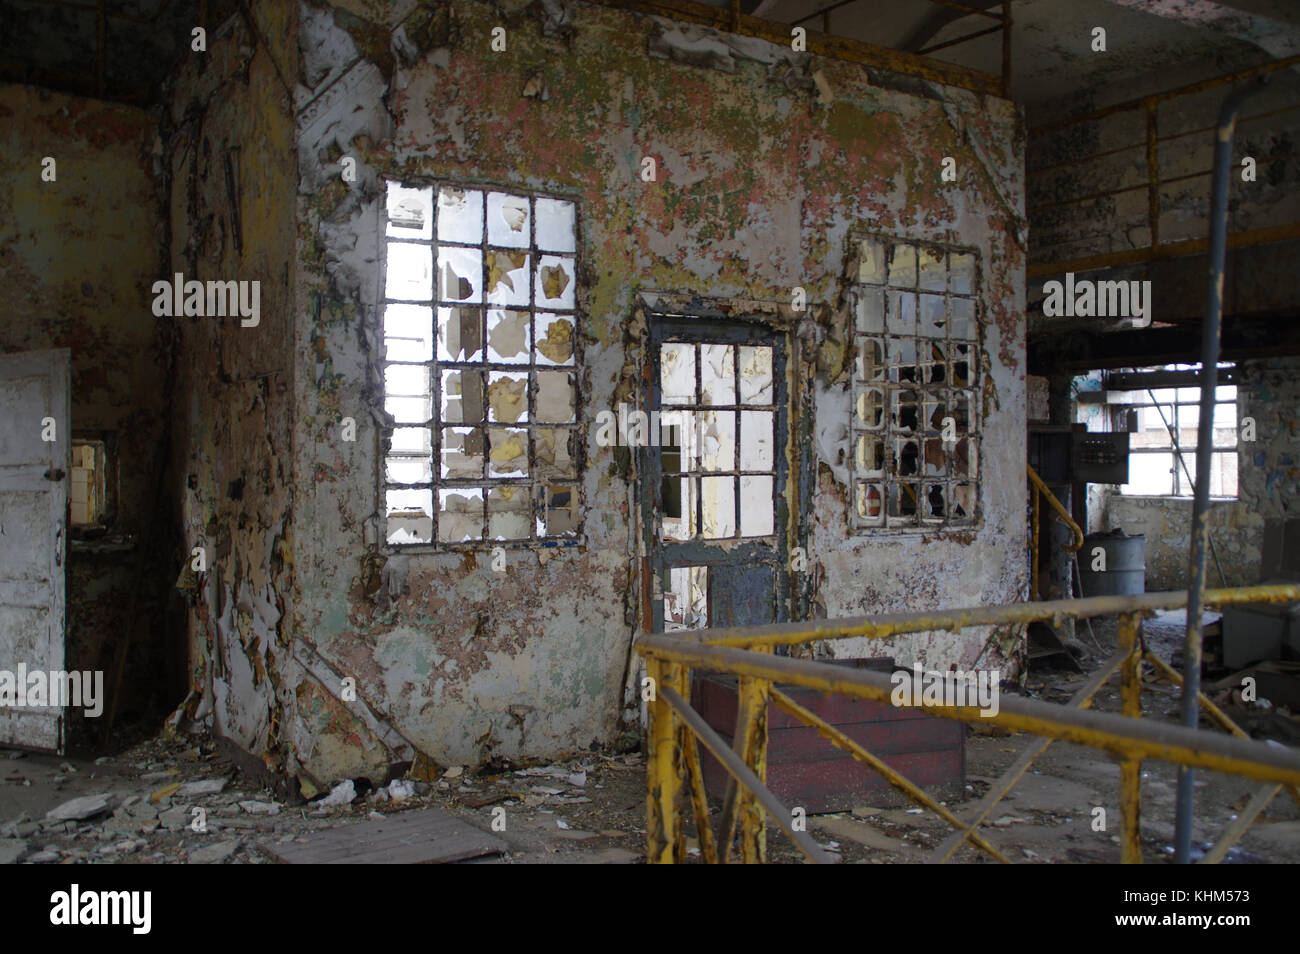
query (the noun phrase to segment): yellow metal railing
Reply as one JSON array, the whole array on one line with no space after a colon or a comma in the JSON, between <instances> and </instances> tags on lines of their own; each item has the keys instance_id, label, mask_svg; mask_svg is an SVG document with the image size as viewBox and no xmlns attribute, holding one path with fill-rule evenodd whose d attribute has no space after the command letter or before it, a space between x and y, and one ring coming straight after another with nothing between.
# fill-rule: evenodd
<instances>
[{"instance_id":1,"label":"yellow metal railing","mask_svg":"<svg viewBox=\"0 0 1300 954\"><path fill-rule=\"evenodd\" d=\"M1140 621L1145 612L1186 607L1187 592L1166 592L971 608L932 613L906 613L828 621L644 635L636 641L650 680L647 774L647 860L655 864L685 861L685 801L690 804L703 861L727 863L737 840L743 862L760 862L766 859L766 821L769 816L809 860L821 863L835 859L793 823L793 816L766 787L767 714L770 703L804 723L884 777L908 798L942 817L954 830L929 859L942 863L966 841L1000 861L1007 861L977 830L996 804L1053 741L1064 740L1111 752L1120 757L1121 857L1125 863L1140 862L1140 771L1142 760L1155 759L1242 776L1264 783L1205 859L1217 862L1284 785L1300 803L1300 751L1253 741L1202 694L1199 702L1211 719L1232 733L1227 735L1141 719L1142 661L1177 683L1179 674L1141 645ZM1001 697L996 715L972 706L914 703L935 716L1001 726L1039 736L963 820L833 726L788 697L777 685L792 685L890 703L893 685L888 674L772 655L773 647L857 636L884 638L911 633L1119 615L1118 650L1064 706L1018 697ZM740 685L734 739L729 746L687 702L692 669L735 674ZM1208 590L1203 598L1207 606L1300 600L1300 585ZM732 776L715 827L706 794L699 753L701 742ZM1121 713L1089 711L1093 696L1117 670L1120 674Z\"/></svg>"},{"instance_id":2,"label":"yellow metal railing","mask_svg":"<svg viewBox=\"0 0 1300 954\"><path fill-rule=\"evenodd\" d=\"M1045 498L1051 507L1073 533L1073 539L1070 544L1063 545L1062 549L1070 553L1076 553L1084 544L1084 532L1069 512L1032 467L1027 465L1027 472L1030 484L1031 506L1031 579L1030 598L1036 600L1040 599L1039 581L1039 559L1041 530L1040 499Z\"/></svg>"}]
</instances>

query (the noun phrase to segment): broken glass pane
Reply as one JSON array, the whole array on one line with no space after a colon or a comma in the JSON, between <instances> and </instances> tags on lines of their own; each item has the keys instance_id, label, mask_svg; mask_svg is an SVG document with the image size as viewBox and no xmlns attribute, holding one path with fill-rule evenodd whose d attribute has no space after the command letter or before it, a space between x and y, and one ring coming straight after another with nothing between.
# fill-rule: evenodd
<instances>
[{"instance_id":1,"label":"broken glass pane","mask_svg":"<svg viewBox=\"0 0 1300 954\"><path fill-rule=\"evenodd\" d=\"M774 532L773 477L761 475L745 475L740 477L741 509L741 535L745 537L768 536Z\"/></svg>"},{"instance_id":2,"label":"broken glass pane","mask_svg":"<svg viewBox=\"0 0 1300 954\"><path fill-rule=\"evenodd\" d=\"M869 238L859 242L859 256L858 281L862 283L883 284L886 276L885 267L885 244L878 240Z\"/></svg>"},{"instance_id":3,"label":"broken glass pane","mask_svg":"<svg viewBox=\"0 0 1300 954\"><path fill-rule=\"evenodd\" d=\"M484 420L484 398L481 372L468 370L451 370L442 372L441 403L442 423L453 424L481 424Z\"/></svg>"},{"instance_id":4,"label":"broken glass pane","mask_svg":"<svg viewBox=\"0 0 1300 954\"><path fill-rule=\"evenodd\" d=\"M747 471L761 470L770 471L773 466L773 444L774 412L766 411L742 411L741 416L741 456L740 469Z\"/></svg>"},{"instance_id":5,"label":"broken glass pane","mask_svg":"<svg viewBox=\"0 0 1300 954\"><path fill-rule=\"evenodd\" d=\"M923 486L923 496L922 519L928 522L941 522L946 514L946 497L945 486L940 483L928 483Z\"/></svg>"},{"instance_id":6,"label":"broken glass pane","mask_svg":"<svg viewBox=\"0 0 1300 954\"><path fill-rule=\"evenodd\" d=\"M913 431L918 428L919 420L918 399L917 392L909 389L902 389L893 392L894 404L894 424L897 429L907 431Z\"/></svg>"},{"instance_id":7,"label":"broken glass pane","mask_svg":"<svg viewBox=\"0 0 1300 954\"><path fill-rule=\"evenodd\" d=\"M547 198L537 198L535 203L536 217L536 247L542 250L557 252L576 252L575 206L572 202Z\"/></svg>"},{"instance_id":8,"label":"broken glass pane","mask_svg":"<svg viewBox=\"0 0 1300 954\"><path fill-rule=\"evenodd\" d=\"M925 401L924 421L922 426L931 431L941 431L944 427L943 419L947 414L947 406L942 397L936 397L927 394Z\"/></svg>"},{"instance_id":9,"label":"broken glass pane","mask_svg":"<svg viewBox=\"0 0 1300 954\"><path fill-rule=\"evenodd\" d=\"M859 338L859 380L868 382L884 380L884 369L883 344L880 339L872 338Z\"/></svg>"},{"instance_id":10,"label":"broken glass pane","mask_svg":"<svg viewBox=\"0 0 1300 954\"><path fill-rule=\"evenodd\" d=\"M700 469L706 471L733 470L735 463L735 413L730 411L703 411L698 415L701 423L700 440Z\"/></svg>"},{"instance_id":11,"label":"broken glass pane","mask_svg":"<svg viewBox=\"0 0 1300 954\"><path fill-rule=\"evenodd\" d=\"M544 489L544 511L538 527L539 535L548 536L575 536L578 528L577 489L570 485L547 484Z\"/></svg>"},{"instance_id":12,"label":"broken glass pane","mask_svg":"<svg viewBox=\"0 0 1300 954\"><path fill-rule=\"evenodd\" d=\"M661 488L662 510L660 522L662 538L666 540L689 540L694 537L696 528L696 490L698 486L698 478L671 476L665 476L662 480Z\"/></svg>"},{"instance_id":13,"label":"broken glass pane","mask_svg":"<svg viewBox=\"0 0 1300 954\"><path fill-rule=\"evenodd\" d=\"M483 529L483 492L481 488L439 489L438 539L443 542L459 542L482 539Z\"/></svg>"},{"instance_id":14,"label":"broken glass pane","mask_svg":"<svg viewBox=\"0 0 1300 954\"><path fill-rule=\"evenodd\" d=\"M485 438L483 430L479 428L455 427L445 427L442 433L442 458L441 477L446 478L481 478L483 474L485 453Z\"/></svg>"},{"instance_id":15,"label":"broken glass pane","mask_svg":"<svg viewBox=\"0 0 1300 954\"><path fill-rule=\"evenodd\" d=\"M490 304L515 305L527 305L529 300L528 275L529 256L527 252L513 252L504 250L490 249L488 253L488 294L487 299Z\"/></svg>"},{"instance_id":16,"label":"broken glass pane","mask_svg":"<svg viewBox=\"0 0 1300 954\"><path fill-rule=\"evenodd\" d=\"M535 347L537 363L543 365L571 365L574 361L574 325L573 316L548 313L537 313L535 329L536 339Z\"/></svg>"},{"instance_id":17,"label":"broken glass pane","mask_svg":"<svg viewBox=\"0 0 1300 954\"><path fill-rule=\"evenodd\" d=\"M914 247L907 245L894 245L890 252L888 270L888 284L893 287L915 287L917 275L916 254Z\"/></svg>"},{"instance_id":18,"label":"broken glass pane","mask_svg":"<svg viewBox=\"0 0 1300 954\"><path fill-rule=\"evenodd\" d=\"M762 405L771 404L773 399L772 382L773 371L772 360L772 349L768 347L739 346L738 353L740 368L740 403Z\"/></svg>"},{"instance_id":19,"label":"broken glass pane","mask_svg":"<svg viewBox=\"0 0 1300 954\"><path fill-rule=\"evenodd\" d=\"M527 248L530 242L529 201L527 197L496 192L488 193L487 204L488 241L490 245L520 248Z\"/></svg>"},{"instance_id":20,"label":"broken glass pane","mask_svg":"<svg viewBox=\"0 0 1300 954\"><path fill-rule=\"evenodd\" d=\"M966 478L976 476L974 466L974 446L973 439L969 437L963 437L957 443L951 454L952 476Z\"/></svg>"},{"instance_id":21,"label":"broken glass pane","mask_svg":"<svg viewBox=\"0 0 1300 954\"><path fill-rule=\"evenodd\" d=\"M534 451L538 475L545 478L566 477L576 477L576 470L574 456L574 430L566 428L538 428L533 431Z\"/></svg>"},{"instance_id":22,"label":"broken glass pane","mask_svg":"<svg viewBox=\"0 0 1300 954\"><path fill-rule=\"evenodd\" d=\"M942 438L927 438L924 442L924 476L940 477L946 476L947 466L947 456Z\"/></svg>"},{"instance_id":23,"label":"broken glass pane","mask_svg":"<svg viewBox=\"0 0 1300 954\"><path fill-rule=\"evenodd\" d=\"M901 522L910 524L914 521L906 518L914 518L917 512L918 494L918 484L911 482L905 483L894 483L888 485L888 516L892 518L902 518Z\"/></svg>"},{"instance_id":24,"label":"broken glass pane","mask_svg":"<svg viewBox=\"0 0 1300 954\"><path fill-rule=\"evenodd\" d=\"M411 455L428 455L432 453L431 442L431 433L427 427L398 427L393 430L391 440L390 447L392 454Z\"/></svg>"},{"instance_id":25,"label":"broken glass pane","mask_svg":"<svg viewBox=\"0 0 1300 954\"><path fill-rule=\"evenodd\" d=\"M875 388L867 388L858 395L857 404L858 423L862 426L873 429L879 428L883 420L883 392Z\"/></svg>"},{"instance_id":26,"label":"broken glass pane","mask_svg":"<svg viewBox=\"0 0 1300 954\"><path fill-rule=\"evenodd\" d=\"M429 543L433 532L432 509L432 491L428 489L390 489L386 491L387 543L394 544Z\"/></svg>"},{"instance_id":27,"label":"broken glass pane","mask_svg":"<svg viewBox=\"0 0 1300 954\"><path fill-rule=\"evenodd\" d=\"M668 632L707 627L708 568L704 566L674 567L669 570L669 586L663 595L664 605L663 609L664 631Z\"/></svg>"},{"instance_id":28,"label":"broken glass pane","mask_svg":"<svg viewBox=\"0 0 1300 954\"><path fill-rule=\"evenodd\" d=\"M472 302L482 302L481 284L482 280L482 252L478 249L462 248L451 246L438 246L439 299L445 301Z\"/></svg>"},{"instance_id":29,"label":"broken glass pane","mask_svg":"<svg viewBox=\"0 0 1300 954\"><path fill-rule=\"evenodd\" d=\"M922 290L927 290L943 292L946 286L945 264L944 260L945 254L942 249L922 247L918 251L918 266L919 270L918 285Z\"/></svg>"},{"instance_id":30,"label":"broken glass pane","mask_svg":"<svg viewBox=\"0 0 1300 954\"><path fill-rule=\"evenodd\" d=\"M539 370L537 373L536 420L545 423L569 423L575 421L575 392L572 375L568 372Z\"/></svg>"},{"instance_id":31,"label":"broken glass pane","mask_svg":"<svg viewBox=\"0 0 1300 954\"><path fill-rule=\"evenodd\" d=\"M386 298L409 301L428 301L432 296L432 249L430 245L396 242L390 242L387 247Z\"/></svg>"},{"instance_id":32,"label":"broken glass pane","mask_svg":"<svg viewBox=\"0 0 1300 954\"><path fill-rule=\"evenodd\" d=\"M465 362L481 360L483 338L482 319L483 311L478 308L456 307L439 307L438 312L438 360L443 361Z\"/></svg>"},{"instance_id":33,"label":"broken glass pane","mask_svg":"<svg viewBox=\"0 0 1300 954\"><path fill-rule=\"evenodd\" d=\"M721 539L734 537L736 533L735 508L735 479L729 475L722 477L705 477L701 479L702 535L704 539Z\"/></svg>"},{"instance_id":34,"label":"broken glass pane","mask_svg":"<svg viewBox=\"0 0 1300 954\"><path fill-rule=\"evenodd\" d=\"M427 187L407 187L395 182L388 182L386 204L388 220L386 234L391 237L428 240L432 235L432 189Z\"/></svg>"},{"instance_id":35,"label":"broken glass pane","mask_svg":"<svg viewBox=\"0 0 1300 954\"><path fill-rule=\"evenodd\" d=\"M856 303L856 326L858 331L867 334L881 334L885 329L885 314L884 307L885 291L880 288L868 288L859 290Z\"/></svg>"},{"instance_id":36,"label":"broken glass pane","mask_svg":"<svg viewBox=\"0 0 1300 954\"><path fill-rule=\"evenodd\" d=\"M529 343L528 338L530 315L525 311L490 309L488 313L488 361L515 364L526 364L528 360Z\"/></svg>"},{"instance_id":37,"label":"broken glass pane","mask_svg":"<svg viewBox=\"0 0 1300 954\"><path fill-rule=\"evenodd\" d=\"M500 423L516 423L528 420L527 384L528 380L526 373L518 373L494 371L490 372L487 393L489 409L489 420Z\"/></svg>"},{"instance_id":38,"label":"broken glass pane","mask_svg":"<svg viewBox=\"0 0 1300 954\"><path fill-rule=\"evenodd\" d=\"M432 479L431 461L426 457L387 457L385 461L385 480L389 483L400 484L429 483Z\"/></svg>"},{"instance_id":39,"label":"broken glass pane","mask_svg":"<svg viewBox=\"0 0 1300 954\"><path fill-rule=\"evenodd\" d=\"M487 492L488 538L499 540L517 540L530 538L532 521L531 506L531 488L526 482L493 486Z\"/></svg>"},{"instance_id":40,"label":"broken glass pane","mask_svg":"<svg viewBox=\"0 0 1300 954\"><path fill-rule=\"evenodd\" d=\"M975 256L970 253L964 253L952 252L950 256L949 290L955 294L966 295L973 295L975 290Z\"/></svg>"},{"instance_id":41,"label":"broken glass pane","mask_svg":"<svg viewBox=\"0 0 1300 954\"><path fill-rule=\"evenodd\" d=\"M888 328L891 334L900 335L914 335L916 330L916 295L911 292L891 291L888 294L889 305Z\"/></svg>"},{"instance_id":42,"label":"broken glass pane","mask_svg":"<svg viewBox=\"0 0 1300 954\"><path fill-rule=\"evenodd\" d=\"M509 428L490 428L489 433L490 452L489 457L489 477L506 477L523 476L528 474L528 452L527 431L523 429Z\"/></svg>"},{"instance_id":43,"label":"broken glass pane","mask_svg":"<svg viewBox=\"0 0 1300 954\"><path fill-rule=\"evenodd\" d=\"M702 344L700 348L701 374L701 405L735 405L734 351L730 345Z\"/></svg>"},{"instance_id":44,"label":"broken glass pane","mask_svg":"<svg viewBox=\"0 0 1300 954\"><path fill-rule=\"evenodd\" d=\"M550 255L540 255L537 264L535 286L535 301L539 307L574 309L576 278L573 258Z\"/></svg>"},{"instance_id":45,"label":"broken glass pane","mask_svg":"<svg viewBox=\"0 0 1300 954\"><path fill-rule=\"evenodd\" d=\"M693 404L695 399L695 349L693 344L668 342L661 345L660 352L660 368L661 372L662 404Z\"/></svg>"},{"instance_id":46,"label":"broken glass pane","mask_svg":"<svg viewBox=\"0 0 1300 954\"><path fill-rule=\"evenodd\" d=\"M942 295L924 295L920 296L919 319L919 334L926 337L942 338L946 337L946 317L945 300Z\"/></svg>"},{"instance_id":47,"label":"broken glass pane","mask_svg":"<svg viewBox=\"0 0 1300 954\"><path fill-rule=\"evenodd\" d=\"M432 358L432 336L433 332L432 309L426 306L403 304L386 304L384 310L385 358L391 361L427 362Z\"/></svg>"},{"instance_id":48,"label":"broken glass pane","mask_svg":"<svg viewBox=\"0 0 1300 954\"><path fill-rule=\"evenodd\" d=\"M912 440L899 440L895 442L896 448L896 457L893 470L895 475L900 477L917 476L919 472L917 443Z\"/></svg>"},{"instance_id":49,"label":"broken glass pane","mask_svg":"<svg viewBox=\"0 0 1300 954\"><path fill-rule=\"evenodd\" d=\"M858 472L868 475L875 475L882 472L884 467L884 443L880 438L863 435L858 435L856 443L856 459Z\"/></svg>"},{"instance_id":50,"label":"broken glass pane","mask_svg":"<svg viewBox=\"0 0 1300 954\"><path fill-rule=\"evenodd\" d=\"M483 213L483 192L476 190L466 190L443 186L439 191L438 206L438 238L442 240L477 245L482 243Z\"/></svg>"},{"instance_id":51,"label":"broken glass pane","mask_svg":"<svg viewBox=\"0 0 1300 954\"><path fill-rule=\"evenodd\" d=\"M864 523L879 523L883 510L882 506L883 496L881 490L881 485L858 482L856 496L856 510L859 520Z\"/></svg>"},{"instance_id":52,"label":"broken glass pane","mask_svg":"<svg viewBox=\"0 0 1300 954\"><path fill-rule=\"evenodd\" d=\"M959 483L952 486L952 511L951 520L956 523L959 518L964 522L968 522L973 518L975 510L975 485L967 483Z\"/></svg>"}]
</instances>

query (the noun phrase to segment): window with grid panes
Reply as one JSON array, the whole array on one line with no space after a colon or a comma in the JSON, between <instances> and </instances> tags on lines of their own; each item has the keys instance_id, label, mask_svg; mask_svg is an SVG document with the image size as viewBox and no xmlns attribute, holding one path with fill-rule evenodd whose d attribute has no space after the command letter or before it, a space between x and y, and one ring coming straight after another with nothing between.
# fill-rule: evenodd
<instances>
[{"instance_id":1,"label":"window with grid panes","mask_svg":"<svg viewBox=\"0 0 1300 954\"><path fill-rule=\"evenodd\" d=\"M428 186L389 182L386 201L384 306L385 408L394 421L383 466L387 542L391 545L575 541L580 531L578 349L576 207L568 200L533 194L444 184Z\"/></svg>"},{"instance_id":2,"label":"window with grid panes","mask_svg":"<svg viewBox=\"0 0 1300 954\"><path fill-rule=\"evenodd\" d=\"M869 236L858 239L858 274L854 294L856 360L852 386L851 434L853 491L850 520L854 529L969 526L977 520L979 464L978 374L979 370L978 257L967 249Z\"/></svg>"}]
</instances>

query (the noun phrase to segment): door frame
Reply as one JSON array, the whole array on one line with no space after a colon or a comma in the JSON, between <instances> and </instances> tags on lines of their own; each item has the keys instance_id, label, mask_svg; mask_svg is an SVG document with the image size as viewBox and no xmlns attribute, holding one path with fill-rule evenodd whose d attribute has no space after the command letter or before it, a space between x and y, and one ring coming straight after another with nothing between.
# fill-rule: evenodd
<instances>
[{"instance_id":1,"label":"door frame","mask_svg":"<svg viewBox=\"0 0 1300 954\"><path fill-rule=\"evenodd\" d=\"M642 632L663 632L662 575L671 567L704 565L738 566L758 561L773 562L773 622L790 620L793 597L789 550L792 533L791 497L803 503L802 480L792 489L789 448L796 436L790 422L796 417L789 372L791 337L786 329L765 320L761 313L732 307L724 308L695 299L688 304L665 308L643 300L645 357L637 397L637 410L660 409L660 382L657 374L659 346L666 341L681 340L739 345L755 344L773 347L773 383L776 412L774 427L774 522L772 538L671 542L669 554L657 537L662 488L662 461L654 434L648 446L634 449L637 461L636 491L641 525L640 590L643 602L641 624ZM736 454L740 453L738 432Z\"/></svg>"}]
</instances>

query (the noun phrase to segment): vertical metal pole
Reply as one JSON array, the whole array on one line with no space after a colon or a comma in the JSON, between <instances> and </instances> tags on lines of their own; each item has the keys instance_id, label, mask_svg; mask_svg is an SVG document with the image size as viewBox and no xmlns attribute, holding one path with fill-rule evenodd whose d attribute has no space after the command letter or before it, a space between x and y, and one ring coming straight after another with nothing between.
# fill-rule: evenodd
<instances>
[{"instance_id":1,"label":"vertical metal pole","mask_svg":"<svg viewBox=\"0 0 1300 954\"><path fill-rule=\"evenodd\" d=\"M1142 648L1139 637L1141 616L1137 613L1127 613L1120 616L1118 628L1119 649L1127 654L1120 668L1121 685L1122 715L1132 718L1141 718L1141 672ZM1142 864L1140 825L1141 793L1141 759L1126 759L1121 764L1121 862L1127 864Z\"/></svg>"},{"instance_id":2,"label":"vertical metal pole","mask_svg":"<svg viewBox=\"0 0 1300 954\"><path fill-rule=\"evenodd\" d=\"M1209 273L1206 312L1202 327L1201 388L1190 556L1184 679L1181 701L1181 723L1194 729L1198 722L1203 628L1203 595L1207 566L1208 503L1213 439L1213 416L1216 393L1226 249L1226 207L1233 138L1237 113L1245 101L1262 90L1266 80L1262 77L1231 92L1222 105L1217 126L1210 223ZM1176 805L1175 862L1182 864L1190 863L1194 802L1194 770L1180 765Z\"/></svg>"}]
</instances>

